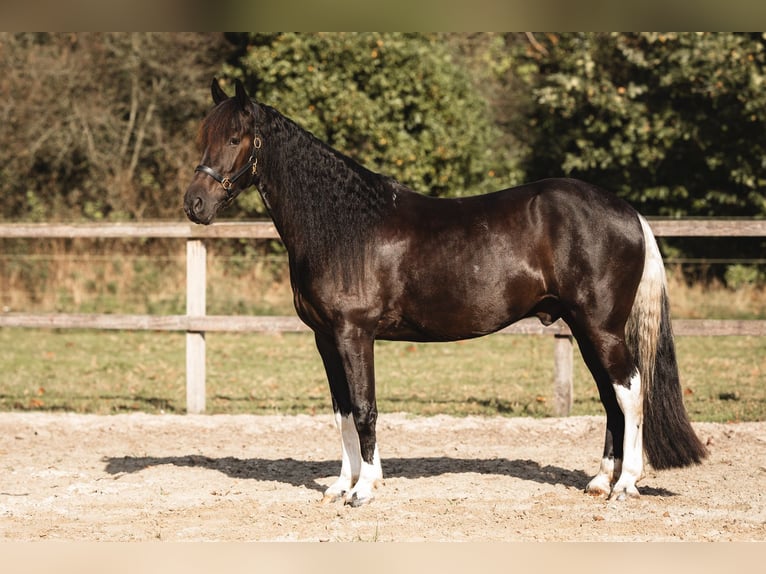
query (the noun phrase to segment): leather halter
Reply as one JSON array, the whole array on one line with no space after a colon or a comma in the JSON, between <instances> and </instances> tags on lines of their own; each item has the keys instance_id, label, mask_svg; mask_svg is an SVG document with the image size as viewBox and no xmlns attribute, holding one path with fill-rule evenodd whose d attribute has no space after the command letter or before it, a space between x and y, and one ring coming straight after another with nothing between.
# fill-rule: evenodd
<instances>
[{"instance_id":1,"label":"leather halter","mask_svg":"<svg viewBox=\"0 0 766 574\"><path fill-rule=\"evenodd\" d=\"M202 172L210 176L215 180L220 183L224 190L230 194L234 183L249 171L251 171L251 175L256 175L257 171L257 164L256 151L262 147L262 141L257 135L253 139L253 148L249 158L243 167L231 176L227 177L223 176L212 168L203 164L198 165L195 169L195 172Z\"/></svg>"}]
</instances>

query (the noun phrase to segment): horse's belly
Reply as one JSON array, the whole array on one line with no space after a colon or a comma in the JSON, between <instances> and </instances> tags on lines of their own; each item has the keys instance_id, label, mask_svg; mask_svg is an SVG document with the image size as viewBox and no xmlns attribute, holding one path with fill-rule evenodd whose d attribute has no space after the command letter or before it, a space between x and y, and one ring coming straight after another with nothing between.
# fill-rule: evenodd
<instances>
[{"instance_id":1,"label":"horse's belly","mask_svg":"<svg viewBox=\"0 0 766 574\"><path fill-rule=\"evenodd\" d=\"M489 334L499 330L522 317L524 313L509 308L506 302L497 296L494 300L457 301L446 297L442 299L425 299L419 304L398 316L384 319L380 322L377 336L382 339L426 342L431 341L452 341L473 338Z\"/></svg>"},{"instance_id":2,"label":"horse's belly","mask_svg":"<svg viewBox=\"0 0 766 574\"><path fill-rule=\"evenodd\" d=\"M437 321L422 321L417 324L409 322L386 326L377 333L377 338L386 340L399 341L428 342L438 342L455 341L480 337L498 331L513 321L490 324L486 322L478 323L472 325L466 324L443 324Z\"/></svg>"}]
</instances>

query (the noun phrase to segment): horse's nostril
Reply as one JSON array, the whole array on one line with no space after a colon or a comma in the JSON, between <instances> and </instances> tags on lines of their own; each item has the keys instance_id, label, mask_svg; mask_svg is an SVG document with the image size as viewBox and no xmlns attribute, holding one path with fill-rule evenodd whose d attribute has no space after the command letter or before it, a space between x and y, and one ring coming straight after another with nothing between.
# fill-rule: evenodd
<instances>
[{"instance_id":1,"label":"horse's nostril","mask_svg":"<svg viewBox=\"0 0 766 574\"><path fill-rule=\"evenodd\" d=\"M199 214L203 209L203 200L199 197L198 197L194 199L192 206L193 213L199 215Z\"/></svg>"}]
</instances>

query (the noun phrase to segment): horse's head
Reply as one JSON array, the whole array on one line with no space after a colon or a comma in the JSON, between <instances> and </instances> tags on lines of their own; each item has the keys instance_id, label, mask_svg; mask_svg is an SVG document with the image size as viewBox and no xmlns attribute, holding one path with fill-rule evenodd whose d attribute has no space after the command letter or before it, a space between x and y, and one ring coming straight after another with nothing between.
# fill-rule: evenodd
<instances>
[{"instance_id":1,"label":"horse's head","mask_svg":"<svg viewBox=\"0 0 766 574\"><path fill-rule=\"evenodd\" d=\"M261 145L261 139L256 135L255 120L257 106L248 96L242 83L237 79L235 96L229 98L214 78L211 89L215 106L203 120L199 134L199 144L203 155L184 198L184 209L189 219L197 223L210 224L219 210L230 204L240 192L252 185L257 168L257 153Z\"/></svg>"}]
</instances>

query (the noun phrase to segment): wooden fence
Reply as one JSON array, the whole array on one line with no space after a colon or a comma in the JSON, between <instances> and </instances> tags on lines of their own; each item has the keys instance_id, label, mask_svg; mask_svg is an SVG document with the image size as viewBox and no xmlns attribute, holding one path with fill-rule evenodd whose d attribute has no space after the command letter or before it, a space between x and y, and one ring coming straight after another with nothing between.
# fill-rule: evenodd
<instances>
[{"instance_id":1,"label":"wooden fence","mask_svg":"<svg viewBox=\"0 0 766 574\"><path fill-rule=\"evenodd\" d=\"M206 241L218 239L279 239L273 223L260 221L243 223L218 223L207 227L178 222L154 223L53 224L0 224L0 238L24 238L31 239L54 238L135 238L185 238L187 246L186 315L64 314L0 313L0 327L43 328L80 328L130 330L186 331L186 380L188 413L202 413L205 409L205 333L218 331L241 332L284 332L309 331L296 316L212 316L206 314ZM556 342L554 352L554 412L558 415L569 414L572 404L573 352L572 336L567 326L561 320L546 328L535 319L525 319L499 332L506 334L554 336ZM766 237L766 220L650 220L651 226L656 236L738 237ZM766 320L673 320L675 335L721 336L732 335L766 335Z\"/></svg>"}]
</instances>

